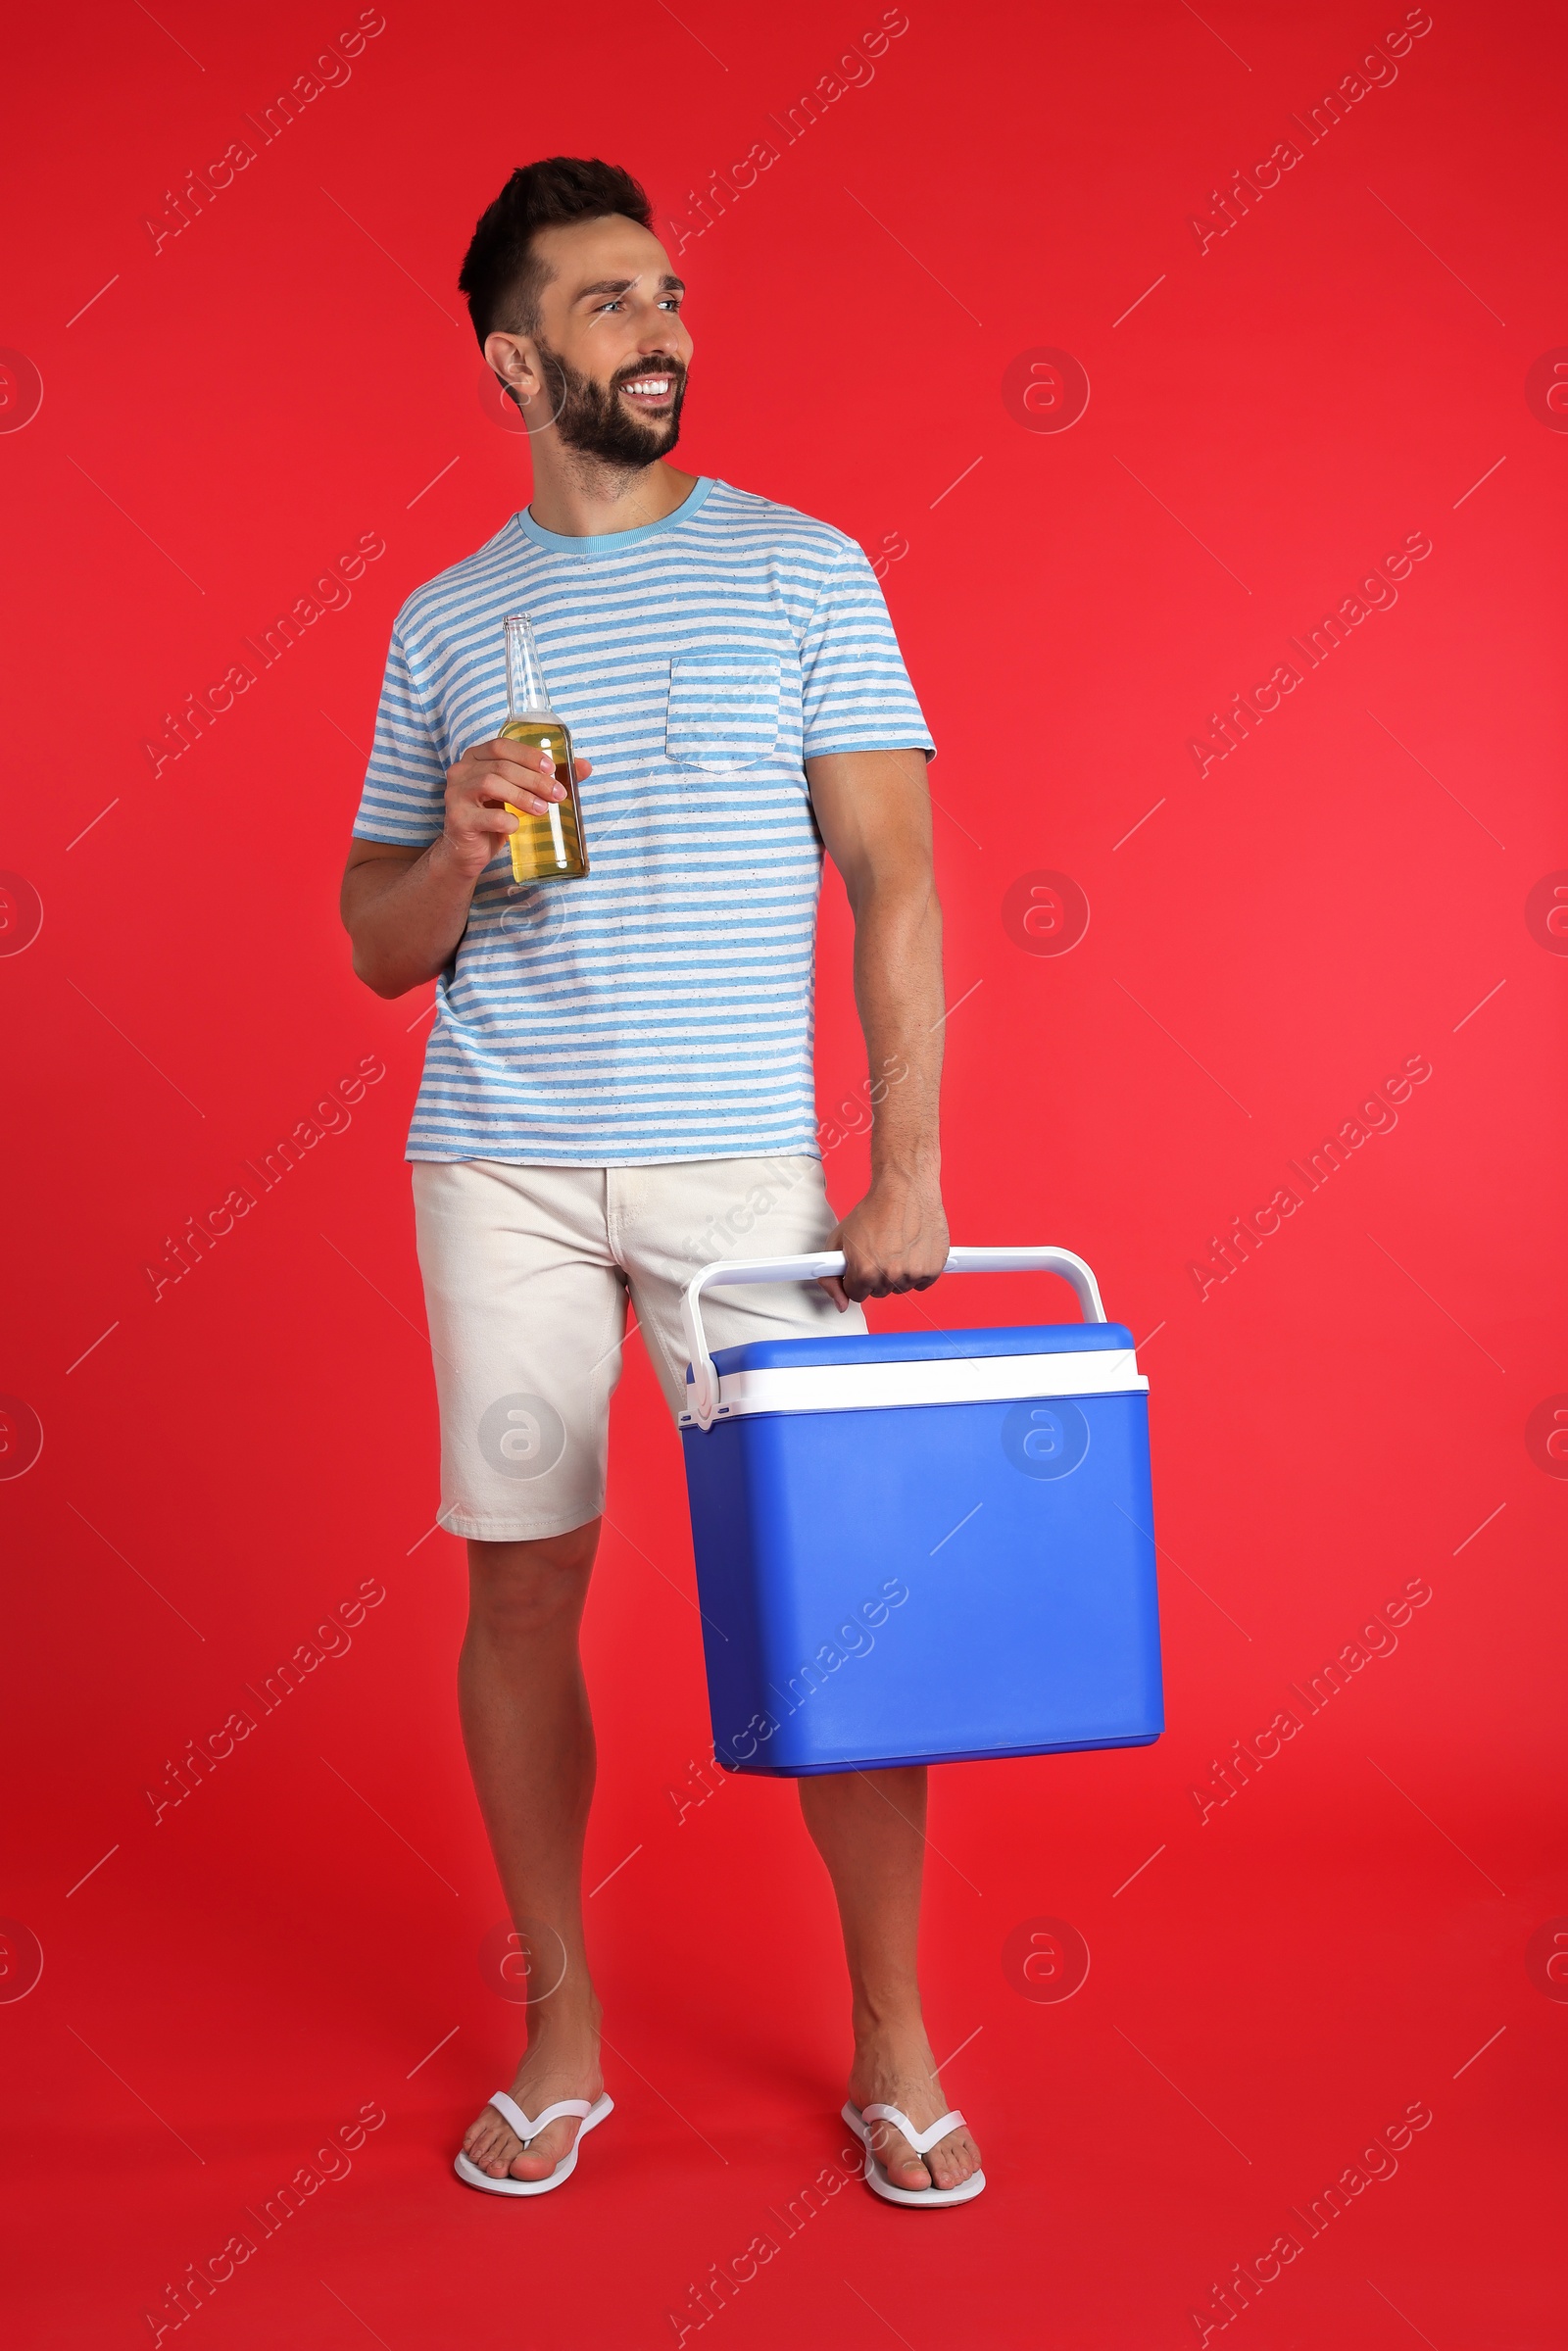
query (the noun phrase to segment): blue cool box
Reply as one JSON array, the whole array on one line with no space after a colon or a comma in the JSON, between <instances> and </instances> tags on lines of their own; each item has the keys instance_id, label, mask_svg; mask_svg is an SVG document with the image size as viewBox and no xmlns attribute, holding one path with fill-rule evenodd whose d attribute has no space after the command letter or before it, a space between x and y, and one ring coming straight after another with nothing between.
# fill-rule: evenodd
<instances>
[{"instance_id":1,"label":"blue cool box","mask_svg":"<svg viewBox=\"0 0 1568 2351\"><path fill-rule=\"evenodd\" d=\"M718 1401L709 1428L689 1411L682 1426L715 1754L732 1771L794 1777L851 1768L1148 1744L1164 1729L1146 1392L1128 1329L1100 1323L759 1342L714 1352Z\"/></svg>"}]
</instances>

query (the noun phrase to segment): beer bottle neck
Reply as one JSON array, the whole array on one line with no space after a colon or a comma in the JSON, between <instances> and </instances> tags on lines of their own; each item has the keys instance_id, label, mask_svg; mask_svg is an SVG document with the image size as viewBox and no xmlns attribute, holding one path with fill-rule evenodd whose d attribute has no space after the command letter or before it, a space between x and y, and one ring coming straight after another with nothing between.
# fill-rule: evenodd
<instances>
[{"instance_id":1,"label":"beer bottle neck","mask_svg":"<svg viewBox=\"0 0 1568 2351\"><path fill-rule=\"evenodd\" d=\"M509 719L555 716L531 626L525 615L508 615L505 620L508 705Z\"/></svg>"}]
</instances>

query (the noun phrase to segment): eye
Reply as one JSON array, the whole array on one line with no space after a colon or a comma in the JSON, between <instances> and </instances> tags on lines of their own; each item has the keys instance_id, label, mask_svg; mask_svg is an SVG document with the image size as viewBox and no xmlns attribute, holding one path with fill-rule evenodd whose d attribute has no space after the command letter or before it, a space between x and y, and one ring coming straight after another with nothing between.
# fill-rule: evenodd
<instances>
[{"instance_id":1,"label":"eye","mask_svg":"<svg viewBox=\"0 0 1568 2351\"><path fill-rule=\"evenodd\" d=\"M599 306L602 314L620 309L623 305L621 298L613 298Z\"/></svg>"}]
</instances>

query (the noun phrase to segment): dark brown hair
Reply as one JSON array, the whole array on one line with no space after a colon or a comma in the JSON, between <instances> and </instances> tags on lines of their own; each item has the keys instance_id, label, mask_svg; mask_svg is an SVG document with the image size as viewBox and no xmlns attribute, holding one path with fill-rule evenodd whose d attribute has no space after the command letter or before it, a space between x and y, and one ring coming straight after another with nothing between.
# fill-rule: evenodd
<instances>
[{"instance_id":1,"label":"dark brown hair","mask_svg":"<svg viewBox=\"0 0 1568 2351\"><path fill-rule=\"evenodd\" d=\"M534 233L542 227L620 215L652 229L653 209L641 184L623 170L596 159L554 157L517 169L479 219L460 271L458 287L466 297L480 347L496 328L531 334L537 327L538 300L550 273L531 249Z\"/></svg>"}]
</instances>

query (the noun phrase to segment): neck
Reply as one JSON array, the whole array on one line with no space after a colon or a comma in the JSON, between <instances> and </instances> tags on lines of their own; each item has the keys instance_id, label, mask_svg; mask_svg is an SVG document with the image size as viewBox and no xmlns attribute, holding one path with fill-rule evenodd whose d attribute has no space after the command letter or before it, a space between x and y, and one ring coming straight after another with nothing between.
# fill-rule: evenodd
<instances>
[{"instance_id":1,"label":"neck","mask_svg":"<svg viewBox=\"0 0 1568 2351\"><path fill-rule=\"evenodd\" d=\"M634 469L614 466L563 444L552 427L531 437L534 482L530 511L541 527L567 536L597 536L633 529L663 518L683 503L698 479L662 460Z\"/></svg>"}]
</instances>

